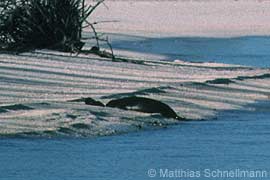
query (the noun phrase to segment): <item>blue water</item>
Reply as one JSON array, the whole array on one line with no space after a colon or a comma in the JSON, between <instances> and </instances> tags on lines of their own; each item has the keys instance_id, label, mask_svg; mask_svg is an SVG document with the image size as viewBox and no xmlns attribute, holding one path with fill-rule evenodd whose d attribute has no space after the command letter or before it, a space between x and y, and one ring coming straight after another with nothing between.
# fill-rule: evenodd
<instances>
[{"instance_id":1,"label":"blue water","mask_svg":"<svg viewBox=\"0 0 270 180\"><path fill-rule=\"evenodd\" d=\"M106 180L113 179L122 180L167 179L165 178L159 178L158 172L162 169L190 171L201 171L208 169L232 170L236 169L249 170L263 170L268 172L270 178L270 130L270 101L251 105L245 108L255 108L255 111L245 110L237 110L221 112L217 120L186 122L182 123L176 126L154 130L107 137L76 139L72 139L68 138L64 139L58 138L49 139L29 138L4 138L0 139L0 179L19 180L56 179L67 180L71 179L82 180L88 179L101 180ZM155 169L157 172L155 179L148 176L148 169ZM225 179L223 178L204 178L202 171L200 178L180 178L183 179ZM255 178L258 179L270 179L268 178ZM236 178L239 179L248 179L246 178Z\"/></svg>"},{"instance_id":2,"label":"blue water","mask_svg":"<svg viewBox=\"0 0 270 180\"><path fill-rule=\"evenodd\" d=\"M130 40L115 40L111 43L115 49L119 49L124 50L140 52L148 54L156 54L164 56L164 59L169 60L173 60L177 59L196 62L214 62L244 65L259 67L270 67L270 37L266 36L245 36L247 37L223 38L209 38L187 37L180 37L158 38L145 38L131 37Z\"/></svg>"}]
</instances>

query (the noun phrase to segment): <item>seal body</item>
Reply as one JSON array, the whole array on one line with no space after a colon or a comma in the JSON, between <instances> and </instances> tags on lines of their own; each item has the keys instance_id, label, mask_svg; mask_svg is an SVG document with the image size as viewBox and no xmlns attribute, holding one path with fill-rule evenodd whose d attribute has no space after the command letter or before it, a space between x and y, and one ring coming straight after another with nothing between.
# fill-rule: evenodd
<instances>
[{"instance_id":1,"label":"seal body","mask_svg":"<svg viewBox=\"0 0 270 180\"><path fill-rule=\"evenodd\" d=\"M109 101L106 105L108 107L117 108L125 110L130 110L147 113L158 113L167 118L172 118L180 120L183 120L184 118L179 117L171 107L164 103L153 99L141 97L131 96L133 97L129 97L117 99Z\"/></svg>"},{"instance_id":2,"label":"seal body","mask_svg":"<svg viewBox=\"0 0 270 180\"><path fill-rule=\"evenodd\" d=\"M84 101L86 105L98 106L105 107L105 105L99 101L97 101L89 97L87 98L85 98Z\"/></svg>"}]
</instances>

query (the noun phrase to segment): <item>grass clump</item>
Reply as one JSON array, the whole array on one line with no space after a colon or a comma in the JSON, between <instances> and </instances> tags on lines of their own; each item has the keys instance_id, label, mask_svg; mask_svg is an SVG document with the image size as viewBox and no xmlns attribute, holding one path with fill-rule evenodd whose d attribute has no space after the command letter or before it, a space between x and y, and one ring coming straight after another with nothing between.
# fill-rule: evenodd
<instances>
[{"instance_id":1,"label":"grass clump","mask_svg":"<svg viewBox=\"0 0 270 180\"><path fill-rule=\"evenodd\" d=\"M84 0L5 0L0 2L0 49L7 51L25 51L33 49L43 49L43 48L68 52L77 52L81 50L84 44L81 40L83 25L87 20L87 19L99 4L103 2L103 0L99 1L93 6L85 4Z\"/></svg>"}]
</instances>

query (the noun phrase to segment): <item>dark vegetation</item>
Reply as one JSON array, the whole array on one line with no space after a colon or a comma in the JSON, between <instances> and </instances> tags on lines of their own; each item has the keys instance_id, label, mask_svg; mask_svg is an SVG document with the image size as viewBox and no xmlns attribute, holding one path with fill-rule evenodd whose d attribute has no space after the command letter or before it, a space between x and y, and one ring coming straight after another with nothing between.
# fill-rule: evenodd
<instances>
[{"instance_id":1,"label":"dark vegetation","mask_svg":"<svg viewBox=\"0 0 270 180\"><path fill-rule=\"evenodd\" d=\"M98 37L93 25L87 19L104 0L97 1L95 5L86 5L84 0L2 0L0 3L0 51L22 52L37 49L48 49L69 52L81 52L84 43L81 41L83 28L91 26L94 32L95 38L98 42ZM99 46L95 49L99 51Z\"/></svg>"},{"instance_id":2,"label":"dark vegetation","mask_svg":"<svg viewBox=\"0 0 270 180\"><path fill-rule=\"evenodd\" d=\"M40 49L47 49L68 52L83 53L85 54L92 53L105 58L110 58L114 61L121 62L128 62L138 64L143 64L143 61L131 60L114 56L113 49L109 41L108 37L104 37L104 34L98 33L94 27L101 22L89 21L91 15L99 5L104 4L104 0L97 0L91 5L87 5L84 0L0 0L0 53L18 53ZM82 41L87 39L93 39L96 43L90 50L84 49L84 42ZM84 28L90 28L93 33L93 37L86 38L81 36ZM110 50L109 52L100 50L100 41L105 42Z\"/></svg>"}]
</instances>

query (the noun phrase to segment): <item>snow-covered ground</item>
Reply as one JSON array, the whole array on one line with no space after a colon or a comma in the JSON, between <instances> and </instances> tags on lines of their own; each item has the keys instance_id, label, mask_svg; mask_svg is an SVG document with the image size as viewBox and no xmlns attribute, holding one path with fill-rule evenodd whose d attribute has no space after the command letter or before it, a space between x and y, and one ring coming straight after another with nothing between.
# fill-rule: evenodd
<instances>
[{"instance_id":1,"label":"snow-covered ground","mask_svg":"<svg viewBox=\"0 0 270 180\"><path fill-rule=\"evenodd\" d=\"M100 107L88 106L81 102L67 102L70 100L85 97L92 97L105 103L112 99L134 95L152 98L163 102L171 106L179 116L196 120L214 118L218 112L222 110L242 108L245 104L260 100L267 100L270 96L270 69L264 69L214 63L194 63L177 60L173 62L155 60L155 55L145 57L129 51L122 54L119 50L120 55L128 55L139 60L131 59L127 62L117 62L91 55L79 55L42 50L18 55L0 54L0 135L15 135L13 134L52 136L57 135L92 136L116 134L178 123L177 121L150 114ZM166 34L199 36L204 35L241 35L266 32L268 27L265 23L264 13L270 13L266 11L269 3L265 2L237 1L212 1L205 3L194 1L139 2L109 1L107 5L110 11L98 11L95 17L99 20L119 20L119 23L102 25L102 30L109 32L120 32L125 34L124 38L134 35L154 37ZM211 80L225 77L224 83L228 77L232 82L228 84L221 84ZM238 16L233 19L232 13ZM88 42L87 47L93 46ZM230 22L227 27L226 22Z\"/></svg>"}]
</instances>

